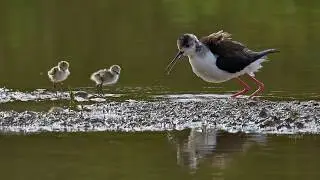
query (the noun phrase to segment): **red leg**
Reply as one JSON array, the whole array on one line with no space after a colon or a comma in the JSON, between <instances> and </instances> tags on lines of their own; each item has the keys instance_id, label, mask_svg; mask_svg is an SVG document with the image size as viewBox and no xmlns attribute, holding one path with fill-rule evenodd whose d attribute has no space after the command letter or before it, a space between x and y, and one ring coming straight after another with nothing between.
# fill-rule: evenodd
<instances>
[{"instance_id":1,"label":"red leg","mask_svg":"<svg viewBox=\"0 0 320 180\"><path fill-rule=\"evenodd\" d=\"M263 92L264 90L264 84L255 78L255 77L248 75L250 79L254 81L258 86L258 88L255 92L251 94L249 98L251 98L258 94L259 93Z\"/></svg>"},{"instance_id":2,"label":"red leg","mask_svg":"<svg viewBox=\"0 0 320 180\"><path fill-rule=\"evenodd\" d=\"M238 77L236 78L235 78L244 88L244 89L232 95L231 97L234 98L247 92L251 89L249 85L247 84L242 80Z\"/></svg>"}]
</instances>

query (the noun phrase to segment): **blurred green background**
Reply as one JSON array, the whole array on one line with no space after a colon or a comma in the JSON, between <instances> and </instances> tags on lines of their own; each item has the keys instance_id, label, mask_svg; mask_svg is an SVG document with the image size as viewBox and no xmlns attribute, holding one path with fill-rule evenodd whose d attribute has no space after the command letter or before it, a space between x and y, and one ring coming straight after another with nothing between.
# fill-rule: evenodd
<instances>
[{"instance_id":1,"label":"blurred green background","mask_svg":"<svg viewBox=\"0 0 320 180\"><path fill-rule=\"evenodd\" d=\"M168 87L174 90L185 90L200 91L205 87L223 87L227 90L236 90L240 87L234 82L228 82L221 84L211 84L204 82L193 74L188 61L180 62L170 76L164 75L164 70L167 64L176 53L176 40L179 35L186 32L193 33L200 37L222 29L233 34L233 38L244 43L254 50L261 50L267 48L278 48L282 52L278 54L270 55L270 61L264 64L262 72L257 73L257 78L265 82L267 91L278 91L295 93L310 92L316 93L320 91L319 74L320 62L318 58L318 44L320 40L320 1L316 0L303 1L299 0L244 0L240 1L232 0L205 0L201 1L187 0L183 1L175 0L138 0L132 1L97 0L0 0L0 86L22 89L47 88L52 87L47 77L47 71L60 60L64 59L71 62L71 75L65 84L75 87L89 87L94 85L89 79L89 74L100 68L108 67L113 64L120 64L123 69L118 86L143 87L159 85Z\"/></svg>"},{"instance_id":2,"label":"blurred green background","mask_svg":"<svg viewBox=\"0 0 320 180\"><path fill-rule=\"evenodd\" d=\"M278 92L279 95L308 96L303 92L320 95L318 47L320 40L320 0L314 0L204 0L200 1L190 0L46 0L0 0L0 87L21 89L52 88L46 72L60 60L68 60L71 64L71 75L64 85L74 87L90 87L94 85L89 79L90 74L97 69L108 67L113 64L119 64L123 69L118 86L128 92L134 89L138 91L156 91L149 86L165 86L171 91L215 92L215 86L224 91L237 90L239 86L232 81L220 84L211 84L204 82L192 73L189 63L185 60L176 65L170 77L165 75L164 70L167 64L176 53L176 38L186 32L195 34L200 37L222 29L231 33L234 39L242 42L254 50L260 50L268 48L278 48L282 52L270 56L262 71L257 74L257 78L265 82L267 93ZM219 132L215 137L202 134L195 137L191 130L169 133L165 132L123 133L79 133L71 134L59 133L55 134L47 133L26 136L0 135L0 179L149 179L255 179L319 179L319 137L314 135L296 136L270 136L262 135L265 139L257 142L254 135L232 134ZM50 104L34 102L18 103L21 105L7 104L0 108L7 110L17 107L21 112L31 107L35 109L47 108ZM206 145L208 139L216 141L214 145ZM195 149L195 144L202 145Z\"/></svg>"}]
</instances>

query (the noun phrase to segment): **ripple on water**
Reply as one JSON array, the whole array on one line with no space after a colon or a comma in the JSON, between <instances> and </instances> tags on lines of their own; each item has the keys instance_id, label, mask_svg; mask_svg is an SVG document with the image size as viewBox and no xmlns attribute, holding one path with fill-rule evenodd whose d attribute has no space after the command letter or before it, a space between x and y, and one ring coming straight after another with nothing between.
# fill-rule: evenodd
<instances>
[{"instance_id":1,"label":"ripple on water","mask_svg":"<svg viewBox=\"0 0 320 180\"><path fill-rule=\"evenodd\" d=\"M29 101L48 101L67 100L71 100L71 93L69 92L61 92L59 91L55 92L49 91L45 89L38 89L34 91L30 92L25 92L15 91L3 88L0 88L0 103L4 103L18 101L26 102ZM73 99L74 101L81 102L91 101L96 102L101 102L106 100L103 98L112 97L120 97L123 95L121 94L99 94L82 91L72 91Z\"/></svg>"}]
</instances>

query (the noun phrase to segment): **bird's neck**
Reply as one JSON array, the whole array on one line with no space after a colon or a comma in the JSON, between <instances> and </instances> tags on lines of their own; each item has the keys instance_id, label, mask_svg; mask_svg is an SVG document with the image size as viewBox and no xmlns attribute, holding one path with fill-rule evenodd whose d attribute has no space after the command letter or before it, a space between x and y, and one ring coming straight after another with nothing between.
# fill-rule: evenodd
<instances>
[{"instance_id":1,"label":"bird's neck","mask_svg":"<svg viewBox=\"0 0 320 180\"><path fill-rule=\"evenodd\" d=\"M61 69L61 71L65 73L69 72L69 70L67 69Z\"/></svg>"},{"instance_id":2,"label":"bird's neck","mask_svg":"<svg viewBox=\"0 0 320 180\"><path fill-rule=\"evenodd\" d=\"M194 53L193 53L189 55L187 56L192 59L195 58L203 58L209 51L209 49L204 45L203 45L200 41L198 45L197 43L195 50Z\"/></svg>"}]
</instances>

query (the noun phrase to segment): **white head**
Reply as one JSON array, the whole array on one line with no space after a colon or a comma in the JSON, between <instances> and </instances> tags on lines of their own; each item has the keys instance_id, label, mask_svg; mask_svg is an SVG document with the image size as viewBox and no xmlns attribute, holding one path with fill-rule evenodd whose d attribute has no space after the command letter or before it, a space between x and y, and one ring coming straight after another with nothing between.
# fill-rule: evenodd
<instances>
[{"instance_id":1,"label":"white head","mask_svg":"<svg viewBox=\"0 0 320 180\"><path fill-rule=\"evenodd\" d=\"M167 73L169 74L175 64L177 59L180 59L182 55L187 56L193 56L196 52L197 45L198 47L200 43L198 39L195 35L191 34L182 34L177 40L177 46L179 50L179 51L175 57L170 63L167 67Z\"/></svg>"},{"instance_id":2,"label":"white head","mask_svg":"<svg viewBox=\"0 0 320 180\"><path fill-rule=\"evenodd\" d=\"M197 37L195 35L191 34L184 34L178 38L177 42L177 46L179 50L179 53L177 54L181 54L185 56L189 56L195 54L197 44L198 45L199 45L199 41Z\"/></svg>"},{"instance_id":3,"label":"white head","mask_svg":"<svg viewBox=\"0 0 320 180\"><path fill-rule=\"evenodd\" d=\"M69 67L69 63L66 61L60 61L58 64L58 68L63 71L67 70Z\"/></svg>"},{"instance_id":4,"label":"white head","mask_svg":"<svg viewBox=\"0 0 320 180\"><path fill-rule=\"evenodd\" d=\"M110 71L114 74L115 74L119 75L121 70L121 67L118 65L113 65L110 67Z\"/></svg>"}]
</instances>

